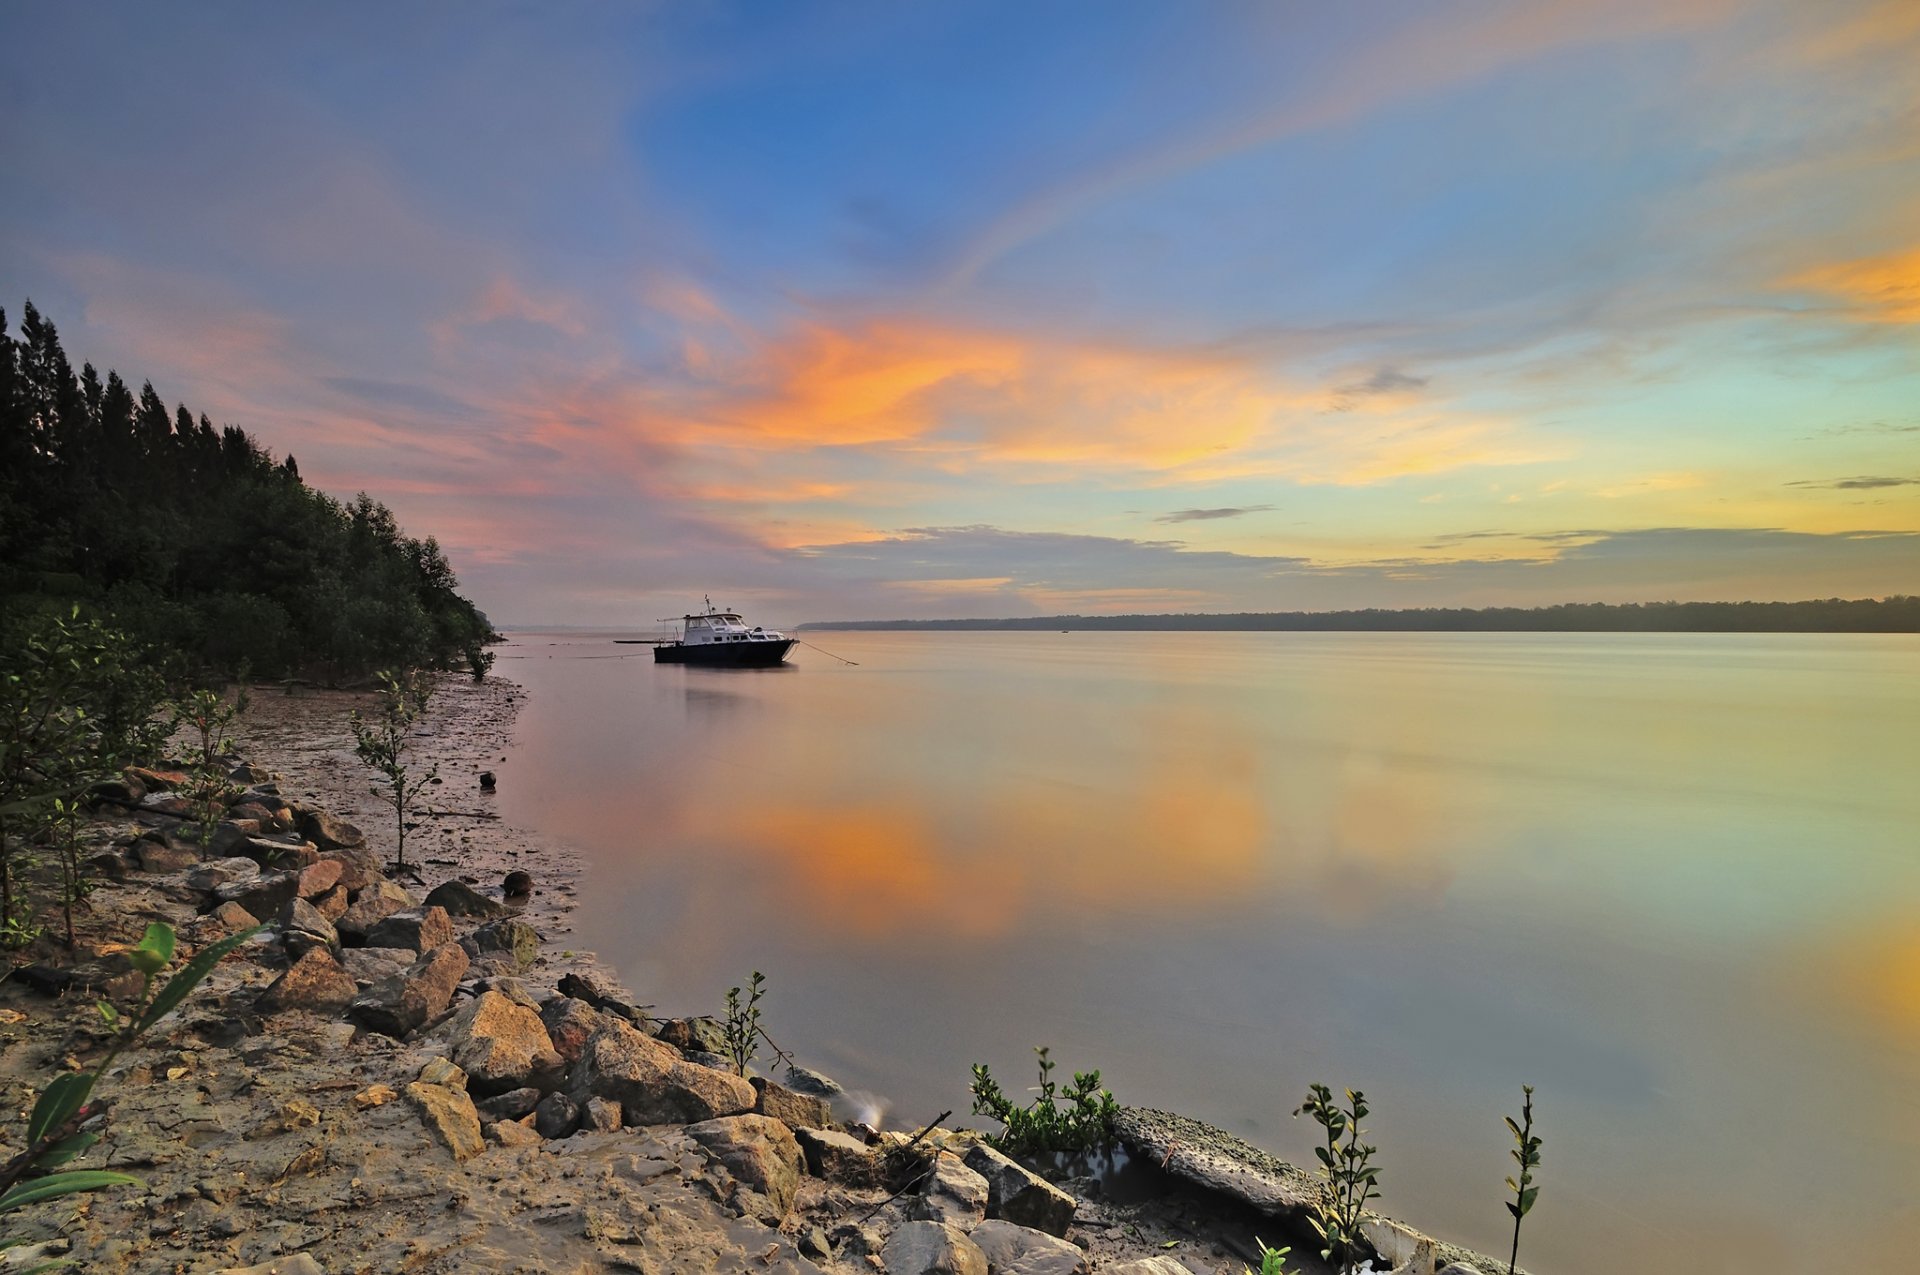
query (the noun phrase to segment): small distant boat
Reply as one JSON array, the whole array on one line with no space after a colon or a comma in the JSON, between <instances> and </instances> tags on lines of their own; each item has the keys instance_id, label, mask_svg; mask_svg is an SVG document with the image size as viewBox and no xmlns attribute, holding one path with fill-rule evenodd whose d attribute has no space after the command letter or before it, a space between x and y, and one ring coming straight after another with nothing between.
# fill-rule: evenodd
<instances>
[{"instance_id":1,"label":"small distant boat","mask_svg":"<svg viewBox=\"0 0 1920 1275\"><path fill-rule=\"evenodd\" d=\"M707 598L705 612L678 617L682 629L680 637L654 646L654 662L730 668L769 667L781 664L797 640L758 626L747 627L739 614L714 608Z\"/></svg>"}]
</instances>

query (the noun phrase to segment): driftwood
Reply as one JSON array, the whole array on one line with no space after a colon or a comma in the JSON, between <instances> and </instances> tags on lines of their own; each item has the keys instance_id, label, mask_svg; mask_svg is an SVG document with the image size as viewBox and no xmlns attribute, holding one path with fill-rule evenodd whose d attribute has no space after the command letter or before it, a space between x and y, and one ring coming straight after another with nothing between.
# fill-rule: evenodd
<instances>
[{"instance_id":1,"label":"driftwood","mask_svg":"<svg viewBox=\"0 0 1920 1275\"><path fill-rule=\"evenodd\" d=\"M868 1221L889 1204L922 1182L933 1171L934 1162L930 1160L926 1167L907 1181L860 1219L862 1223ZM903 1156L952 1115L952 1109L944 1111L906 1143L887 1153L886 1159L891 1160L897 1156Z\"/></svg>"}]
</instances>

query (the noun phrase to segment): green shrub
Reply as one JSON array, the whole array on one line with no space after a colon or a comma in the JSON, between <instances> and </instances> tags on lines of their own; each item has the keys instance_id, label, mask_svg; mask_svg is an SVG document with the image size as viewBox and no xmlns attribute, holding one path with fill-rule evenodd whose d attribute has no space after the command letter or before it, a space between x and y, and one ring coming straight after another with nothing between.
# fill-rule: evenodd
<instances>
[{"instance_id":1,"label":"green shrub","mask_svg":"<svg viewBox=\"0 0 1920 1275\"><path fill-rule=\"evenodd\" d=\"M1508 1275L1515 1275L1522 1218L1531 1210L1540 1189L1532 1184L1532 1170L1540 1166L1542 1140L1532 1133L1533 1119L1532 1086L1524 1084L1523 1117L1521 1123L1505 1116L1505 1122L1517 1144L1509 1151L1520 1167L1518 1179L1508 1176L1506 1186L1515 1193L1515 1200L1507 1203L1506 1207L1514 1219L1514 1231Z\"/></svg>"},{"instance_id":2,"label":"green shrub","mask_svg":"<svg viewBox=\"0 0 1920 1275\"><path fill-rule=\"evenodd\" d=\"M1324 1142L1314 1148L1328 1181L1328 1196L1315 1217L1309 1220L1325 1245L1321 1255L1337 1272L1348 1275L1355 1269L1366 1246L1362 1226L1367 1200L1378 1197L1379 1170L1369 1163L1377 1148L1360 1141L1361 1121L1369 1112L1361 1091L1347 1090L1348 1107L1339 1106L1327 1085L1311 1084L1307 1100L1293 1114L1310 1114L1323 1130Z\"/></svg>"},{"instance_id":3,"label":"green shrub","mask_svg":"<svg viewBox=\"0 0 1920 1275\"><path fill-rule=\"evenodd\" d=\"M1003 1151L1015 1155L1093 1150L1110 1144L1119 1107L1111 1093L1100 1087L1100 1071L1073 1074L1073 1085L1061 1091L1050 1076L1055 1067L1047 1047L1035 1047L1040 1075L1034 1098L1024 1107L1015 1105L1000 1088L985 1064L972 1065L972 1114L990 1116L1002 1123L1003 1131L990 1140Z\"/></svg>"}]
</instances>

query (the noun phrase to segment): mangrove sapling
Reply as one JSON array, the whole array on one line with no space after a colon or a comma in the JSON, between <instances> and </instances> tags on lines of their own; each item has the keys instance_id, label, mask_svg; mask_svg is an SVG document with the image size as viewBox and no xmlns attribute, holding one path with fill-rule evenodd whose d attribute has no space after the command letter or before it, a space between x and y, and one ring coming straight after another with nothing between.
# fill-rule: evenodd
<instances>
[{"instance_id":1,"label":"mangrove sapling","mask_svg":"<svg viewBox=\"0 0 1920 1275\"><path fill-rule=\"evenodd\" d=\"M142 987L131 1008L124 1013L103 1000L97 1009L112 1034L108 1049L92 1070L62 1073L42 1090L31 1110L24 1135L26 1147L0 1167L0 1215L39 1201L121 1185L139 1185L138 1180L124 1173L63 1168L99 1141L99 1134L82 1127L105 1110L104 1104L88 1102L98 1081L125 1049L138 1042L160 1019L179 1006L223 958L259 931L255 926L202 949L172 978L156 988L155 979L172 960L176 942L172 928L162 923L152 923L139 943L119 948L142 977ZM0 1237L0 1251L14 1246L20 1241ZM41 1272L62 1263L46 1263L28 1269Z\"/></svg>"},{"instance_id":2,"label":"mangrove sapling","mask_svg":"<svg viewBox=\"0 0 1920 1275\"><path fill-rule=\"evenodd\" d=\"M1050 1076L1055 1067L1048 1047L1035 1047L1040 1075L1035 1097L1024 1107L1015 1105L1000 1088L986 1064L973 1064L971 1086L974 1115L989 1115L1003 1124L1002 1133L990 1139L999 1149L1013 1155L1030 1155L1047 1152L1081 1152L1106 1146L1112 1141L1114 1121L1120 1110L1111 1092L1100 1087L1100 1071L1074 1073L1072 1085L1062 1091Z\"/></svg>"},{"instance_id":3,"label":"mangrove sapling","mask_svg":"<svg viewBox=\"0 0 1920 1275\"><path fill-rule=\"evenodd\" d=\"M201 688L189 693L175 706L174 727L187 737L187 781L180 793L188 801L196 823L198 840L203 847L208 845L230 799L240 790L232 783L226 759L236 747L231 732L234 724L248 707L250 695L243 683L231 701L216 690Z\"/></svg>"},{"instance_id":4,"label":"mangrove sapling","mask_svg":"<svg viewBox=\"0 0 1920 1275\"><path fill-rule=\"evenodd\" d=\"M1515 1275L1522 1218L1531 1210L1540 1189L1532 1184L1532 1170L1540 1166L1542 1140L1532 1133L1533 1116L1532 1085L1523 1085L1523 1121L1517 1122L1511 1117L1503 1117L1517 1145L1510 1149L1510 1154L1520 1166L1518 1178L1506 1177L1507 1188L1515 1193L1515 1200L1507 1203L1506 1207L1514 1219L1514 1231L1508 1275Z\"/></svg>"},{"instance_id":5,"label":"mangrove sapling","mask_svg":"<svg viewBox=\"0 0 1920 1275\"><path fill-rule=\"evenodd\" d=\"M381 684L378 716L369 720L356 711L349 718L357 757L381 778L371 791L396 811L396 868L411 873L405 857L408 805L439 779L437 763L418 775L411 772L409 752L412 728L425 711L432 694L432 684L417 670L396 675L385 670L377 674Z\"/></svg>"},{"instance_id":6,"label":"mangrove sapling","mask_svg":"<svg viewBox=\"0 0 1920 1275\"><path fill-rule=\"evenodd\" d=\"M1291 1250L1290 1246L1276 1248L1268 1246L1263 1239L1256 1237L1260 1252L1260 1266L1257 1272L1243 1266L1243 1275L1287 1275L1285 1264L1285 1257Z\"/></svg>"},{"instance_id":7,"label":"mangrove sapling","mask_svg":"<svg viewBox=\"0 0 1920 1275\"><path fill-rule=\"evenodd\" d=\"M1314 1149L1317 1158L1321 1161L1328 1183L1327 1199L1310 1222L1325 1244L1321 1255L1340 1275L1351 1275L1367 1246L1361 1231L1367 1200L1380 1196L1376 1188L1380 1173L1369 1161L1378 1148L1360 1141L1361 1121L1369 1112L1362 1091L1347 1090L1348 1107L1339 1106L1327 1085L1311 1084L1308 1097L1293 1115L1310 1114L1322 1128L1325 1141Z\"/></svg>"},{"instance_id":8,"label":"mangrove sapling","mask_svg":"<svg viewBox=\"0 0 1920 1275\"><path fill-rule=\"evenodd\" d=\"M51 840L59 861L61 876L61 894L66 946L70 949L75 946L73 911L75 904L92 892L93 883L87 879L80 861L80 826L84 813L79 800L67 797L57 797L51 801Z\"/></svg>"},{"instance_id":9,"label":"mangrove sapling","mask_svg":"<svg viewBox=\"0 0 1920 1275\"><path fill-rule=\"evenodd\" d=\"M746 998L742 1001L742 988L735 986L727 990L725 1016L722 1025L726 1054L738 1076L745 1077L750 1064L757 1056L757 1042L762 1036L758 1003L764 994L765 979L761 972L753 971L749 981Z\"/></svg>"}]
</instances>

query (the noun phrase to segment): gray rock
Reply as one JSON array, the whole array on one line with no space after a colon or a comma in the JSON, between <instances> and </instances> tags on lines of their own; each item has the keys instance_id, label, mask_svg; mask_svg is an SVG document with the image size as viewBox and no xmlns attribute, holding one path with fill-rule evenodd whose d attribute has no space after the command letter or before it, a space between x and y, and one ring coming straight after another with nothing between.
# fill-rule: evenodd
<instances>
[{"instance_id":1,"label":"gray rock","mask_svg":"<svg viewBox=\"0 0 1920 1275\"><path fill-rule=\"evenodd\" d=\"M608 1021L603 1013L592 1008L583 1001L566 996L556 996L541 1007L540 1014L554 1048L568 1064L576 1063L590 1036Z\"/></svg>"},{"instance_id":2,"label":"gray rock","mask_svg":"<svg viewBox=\"0 0 1920 1275\"><path fill-rule=\"evenodd\" d=\"M356 994L357 987L353 979L334 959L325 947L314 947L303 954L282 974L261 993L255 1005L263 1013L273 1013L294 1010L333 1015L345 1008Z\"/></svg>"},{"instance_id":3,"label":"gray rock","mask_svg":"<svg viewBox=\"0 0 1920 1275\"><path fill-rule=\"evenodd\" d=\"M311 901L316 910L331 923L336 922L344 915L350 905L348 893L344 887L337 885L313 897Z\"/></svg>"},{"instance_id":4,"label":"gray rock","mask_svg":"<svg viewBox=\"0 0 1920 1275\"><path fill-rule=\"evenodd\" d=\"M1100 1267L1101 1275L1194 1275L1190 1268L1172 1258L1161 1255L1125 1262L1115 1265Z\"/></svg>"},{"instance_id":5,"label":"gray rock","mask_svg":"<svg viewBox=\"0 0 1920 1275\"><path fill-rule=\"evenodd\" d=\"M401 973L383 979L349 1004L349 1016L369 1029L401 1039L444 1012L469 962L465 952L455 944L447 943L428 951Z\"/></svg>"},{"instance_id":6,"label":"gray rock","mask_svg":"<svg viewBox=\"0 0 1920 1275\"><path fill-rule=\"evenodd\" d=\"M779 1119L791 1127L825 1128L832 1125L831 1105L824 1099L815 1096L798 1094L784 1086L763 1077L756 1076L748 1078L757 1095L755 1111Z\"/></svg>"},{"instance_id":7,"label":"gray rock","mask_svg":"<svg viewBox=\"0 0 1920 1275\"><path fill-rule=\"evenodd\" d=\"M912 1221L899 1226L883 1245L879 1257L887 1275L988 1275L989 1263L981 1249L957 1227L931 1221Z\"/></svg>"},{"instance_id":8,"label":"gray rock","mask_svg":"<svg viewBox=\"0 0 1920 1275\"><path fill-rule=\"evenodd\" d=\"M259 920L236 902L224 902L215 907L208 915L231 933L235 933L259 925Z\"/></svg>"},{"instance_id":9,"label":"gray rock","mask_svg":"<svg viewBox=\"0 0 1920 1275\"><path fill-rule=\"evenodd\" d=\"M299 870L298 895L303 898L312 899L331 890L339 883L342 873L342 865L336 860L317 859Z\"/></svg>"},{"instance_id":10,"label":"gray rock","mask_svg":"<svg viewBox=\"0 0 1920 1275\"><path fill-rule=\"evenodd\" d=\"M382 920L401 911L417 907L417 900L401 886L382 877L375 877L360 891L336 925L344 940L375 946L367 942L368 933Z\"/></svg>"},{"instance_id":11,"label":"gray rock","mask_svg":"<svg viewBox=\"0 0 1920 1275\"><path fill-rule=\"evenodd\" d=\"M945 1222L970 1230L985 1219L989 1190L986 1180L951 1153L939 1152L917 1194L908 1200L907 1214L910 1219Z\"/></svg>"},{"instance_id":12,"label":"gray rock","mask_svg":"<svg viewBox=\"0 0 1920 1275\"><path fill-rule=\"evenodd\" d=\"M342 872L340 883L351 893L357 895L376 879L383 879L383 865L377 853L365 846L339 848L321 852L320 859L341 863Z\"/></svg>"},{"instance_id":13,"label":"gray rock","mask_svg":"<svg viewBox=\"0 0 1920 1275\"><path fill-rule=\"evenodd\" d=\"M990 1220L981 1223L970 1232L970 1237L985 1255L994 1275L1090 1275L1091 1266L1086 1254L1075 1245L1052 1235L1001 1220Z\"/></svg>"},{"instance_id":14,"label":"gray rock","mask_svg":"<svg viewBox=\"0 0 1920 1275\"><path fill-rule=\"evenodd\" d=\"M989 1187L987 1215L1062 1237L1071 1223L1076 1206L1072 1197L985 1143L979 1143L970 1148L963 1157L965 1165L986 1179Z\"/></svg>"},{"instance_id":15,"label":"gray rock","mask_svg":"<svg viewBox=\"0 0 1920 1275\"><path fill-rule=\"evenodd\" d=\"M788 1068L785 1082L787 1087L797 1093L829 1100L845 1092L844 1088L833 1079L815 1070L795 1065Z\"/></svg>"},{"instance_id":16,"label":"gray rock","mask_svg":"<svg viewBox=\"0 0 1920 1275\"><path fill-rule=\"evenodd\" d=\"M512 976L491 976L478 981L474 992L495 991L512 1001L538 1014L542 1008L541 1003L522 979Z\"/></svg>"},{"instance_id":17,"label":"gray rock","mask_svg":"<svg viewBox=\"0 0 1920 1275\"><path fill-rule=\"evenodd\" d=\"M417 907L391 913L373 924L365 933L365 946L398 947L424 952L448 943L452 938L452 927L446 912L439 907Z\"/></svg>"},{"instance_id":18,"label":"gray rock","mask_svg":"<svg viewBox=\"0 0 1920 1275\"><path fill-rule=\"evenodd\" d=\"M595 1095L621 1103L625 1121L631 1125L677 1122L689 1123L749 1112L756 1097L749 1083L737 1077L689 1063L670 1047L641 1033L622 1020L611 1019L589 1039L574 1070L576 1102Z\"/></svg>"},{"instance_id":19,"label":"gray rock","mask_svg":"<svg viewBox=\"0 0 1920 1275\"><path fill-rule=\"evenodd\" d=\"M525 970L538 959L540 943L538 932L530 925L517 919L506 918L483 925L464 938L462 943L476 960L495 958L504 960L514 970Z\"/></svg>"},{"instance_id":20,"label":"gray rock","mask_svg":"<svg viewBox=\"0 0 1920 1275\"><path fill-rule=\"evenodd\" d=\"M834 1129L799 1128L795 1132L810 1173L829 1182L857 1189L871 1189L880 1186L884 1171L884 1157L880 1151L848 1133Z\"/></svg>"},{"instance_id":21,"label":"gray rock","mask_svg":"<svg viewBox=\"0 0 1920 1275\"><path fill-rule=\"evenodd\" d=\"M258 864L248 857L229 857L208 862L202 862L188 872L186 879L188 885L198 890L213 891L222 885L256 878L260 871Z\"/></svg>"},{"instance_id":22,"label":"gray rock","mask_svg":"<svg viewBox=\"0 0 1920 1275\"><path fill-rule=\"evenodd\" d=\"M1302 1230L1324 1198L1318 1178L1215 1127L1171 1113L1132 1107L1123 1108L1114 1125L1115 1138L1132 1153L1155 1164L1177 1178L1241 1202L1269 1216L1298 1222Z\"/></svg>"},{"instance_id":23,"label":"gray rock","mask_svg":"<svg viewBox=\"0 0 1920 1275\"><path fill-rule=\"evenodd\" d=\"M763 1115L746 1114L710 1120L690 1125L685 1132L728 1169L735 1179L766 1196L774 1204L776 1213L782 1217L791 1209L801 1174L801 1152L792 1132L782 1122Z\"/></svg>"},{"instance_id":24,"label":"gray rock","mask_svg":"<svg viewBox=\"0 0 1920 1275\"><path fill-rule=\"evenodd\" d=\"M470 1087L475 1093L492 1094L529 1086L549 1091L561 1081L564 1064L552 1044L538 1014L499 992L488 989L461 1007L447 1026L453 1061L467 1073Z\"/></svg>"},{"instance_id":25,"label":"gray rock","mask_svg":"<svg viewBox=\"0 0 1920 1275\"><path fill-rule=\"evenodd\" d=\"M659 1039L685 1052L697 1051L724 1057L727 1046L724 1028L712 1017L703 1016L660 1020L653 1026L653 1034Z\"/></svg>"},{"instance_id":26,"label":"gray rock","mask_svg":"<svg viewBox=\"0 0 1920 1275\"><path fill-rule=\"evenodd\" d=\"M322 810L310 807L295 807L295 816L300 833L323 851L359 846L365 843L365 836L357 827Z\"/></svg>"},{"instance_id":27,"label":"gray rock","mask_svg":"<svg viewBox=\"0 0 1920 1275\"><path fill-rule=\"evenodd\" d=\"M94 784L89 790L89 795L94 801L126 806L137 806L145 795L145 788L133 779L107 779Z\"/></svg>"},{"instance_id":28,"label":"gray rock","mask_svg":"<svg viewBox=\"0 0 1920 1275\"><path fill-rule=\"evenodd\" d=\"M556 1092L547 1095L537 1106L534 1113L534 1129L544 1139L555 1139L567 1137L575 1131L579 1124L581 1112L578 1106L564 1094Z\"/></svg>"},{"instance_id":29,"label":"gray rock","mask_svg":"<svg viewBox=\"0 0 1920 1275\"><path fill-rule=\"evenodd\" d=\"M504 905L484 896L465 882L454 878L435 887L425 898L425 905L442 907L450 916L490 918L505 915L509 910Z\"/></svg>"},{"instance_id":30,"label":"gray rock","mask_svg":"<svg viewBox=\"0 0 1920 1275\"><path fill-rule=\"evenodd\" d=\"M335 955L342 966L361 986L404 971L419 955L404 949L384 948L344 948Z\"/></svg>"},{"instance_id":31,"label":"gray rock","mask_svg":"<svg viewBox=\"0 0 1920 1275\"><path fill-rule=\"evenodd\" d=\"M589 1098L582 1109L581 1129L598 1132L613 1132L622 1127L623 1111L619 1102L595 1096Z\"/></svg>"},{"instance_id":32,"label":"gray rock","mask_svg":"<svg viewBox=\"0 0 1920 1275\"><path fill-rule=\"evenodd\" d=\"M419 1081L406 1085L405 1094L419 1111L424 1122L451 1151L456 1161L463 1161L485 1150L478 1116L471 1099L463 1089L448 1085Z\"/></svg>"},{"instance_id":33,"label":"gray rock","mask_svg":"<svg viewBox=\"0 0 1920 1275\"><path fill-rule=\"evenodd\" d=\"M169 792L149 792L142 797L137 808L143 812L182 818L189 816L192 810L191 804L184 798Z\"/></svg>"},{"instance_id":34,"label":"gray rock","mask_svg":"<svg viewBox=\"0 0 1920 1275\"><path fill-rule=\"evenodd\" d=\"M165 840L142 839L134 843L132 850L143 871L151 873L171 873L187 869L201 862L203 856L199 847L181 839L170 838Z\"/></svg>"},{"instance_id":35,"label":"gray rock","mask_svg":"<svg viewBox=\"0 0 1920 1275\"><path fill-rule=\"evenodd\" d=\"M476 1109L485 1121L514 1121L533 1114L544 1096L538 1088L525 1087L482 1099L476 1102Z\"/></svg>"},{"instance_id":36,"label":"gray rock","mask_svg":"<svg viewBox=\"0 0 1920 1275\"><path fill-rule=\"evenodd\" d=\"M287 903L297 896L298 874L293 872L264 871L255 878L231 882L216 888L214 896L223 902L234 902L256 917L275 917Z\"/></svg>"},{"instance_id":37,"label":"gray rock","mask_svg":"<svg viewBox=\"0 0 1920 1275\"><path fill-rule=\"evenodd\" d=\"M558 981L557 990L561 995L582 1001L591 1007L616 1016L636 1024L645 1024L647 1015L636 1005L633 997L610 975L602 971L590 968L571 970Z\"/></svg>"},{"instance_id":38,"label":"gray rock","mask_svg":"<svg viewBox=\"0 0 1920 1275\"><path fill-rule=\"evenodd\" d=\"M282 940L290 952L303 952L315 946L331 949L338 945L338 936L333 925L307 899L295 898L288 901L277 916L277 923L282 935Z\"/></svg>"},{"instance_id":39,"label":"gray rock","mask_svg":"<svg viewBox=\"0 0 1920 1275\"><path fill-rule=\"evenodd\" d=\"M235 852L253 859L264 868L297 871L319 860L319 853L313 845L294 836L253 836L235 848Z\"/></svg>"}]
</instances>

